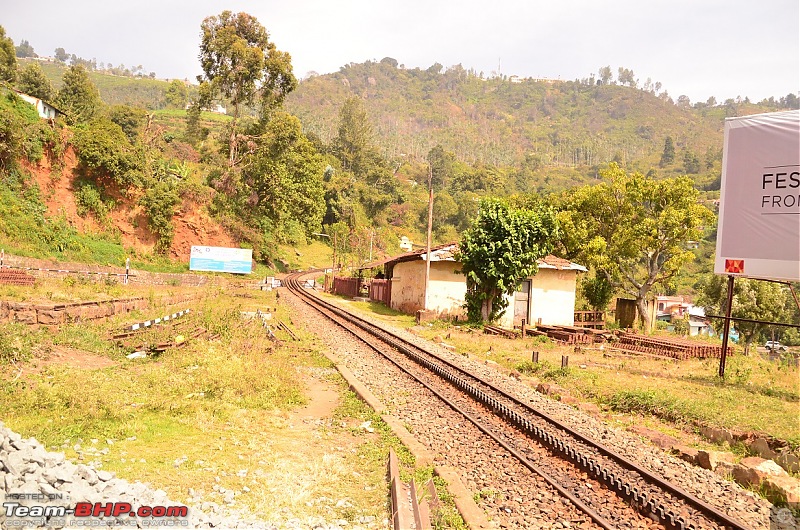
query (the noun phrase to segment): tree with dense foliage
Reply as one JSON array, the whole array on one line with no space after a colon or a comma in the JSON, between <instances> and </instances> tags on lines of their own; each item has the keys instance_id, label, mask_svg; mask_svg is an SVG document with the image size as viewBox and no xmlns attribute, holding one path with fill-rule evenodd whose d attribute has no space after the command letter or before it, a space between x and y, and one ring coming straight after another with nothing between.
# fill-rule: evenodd
<instances>
[{"instance_id":1,"label":"tree with dense foliage","mask_svg":"<svg viewBox=\"0 0 800 530\"><path fill-rule=\"evenodd\" d=\"M673 140L671 136L667 136L665 140L664 147L661 157L659 165L663 167L673 163L675 158L675 149Z\"/></svg>"},{"instance_id":2,"label":"tree with dense foliage","mask_svg":"<svg viewBox=\"0 0 800 530\"><path fill-rule=\"evenodd\" d=\"M87 123L77 126L72 140L77 152L80 172L95 183L106 177L111 177L118 185L125 187L140 183L142 174L142 164L127 136L121 127L106 117L102 117Z\"/></svg>"},{"instance_id":3,"label":"tree with dense foliage","mask_svg":"<svg viewBox=\"0 0 800 530\"><path fill-rule=\"evenodd\" d=\"M32 58L37 57L33 47L27 40L23 39L19 45L15 49L15 53L17 57L22 58Z\"/></svg>"},{"instance_id":4,"label":"tree with dense foliage","mask_svg":"<svg viewBox=\"0 0 800 530\"><path fill-rule=\"evenodd\" d=\"M90 121L98 112L101 106L101 102L98 89L90 79L85 69L78 65L73 65L62 76L63 84L57 94L56 103L61 110L66 113L66 120L69 125Z\"/></svg>"},{"instance_id":5,"label":"tree with dense foliage","mask_svg":"<svg viewBox=\"0 0 800 530\"><path fill-rule=\"evenodd\" d=\"M777 322L786 322L790 315L788 308L789 289L785 286L777 283L745 278L736 278L734 282L734 289L731 316L737 318ZM724 315L727 310L727 276L710 274L698 284L700 294L698 305L704 306L707 313L711 314ZM734 324L743 338L744 347L747 354L751 345L768 326L764 324L739 321ZM722 321L717 321L721 327Z\"/></svg>"},{"instance_id":6,"label":"tree with dense foliage","mask_svg":"<svg viewBox=\"0 0 800 530\"><path fill-rule=\"evenodd\" d=\"M688 149L684 153L684 169L685 173L690 174L696 174L700 172L701 168L701 163L699 158L697 154L692 151Z\"/></svg>"},{"instance_id":7,"label":"tree with dense foliage","mask_svg":"<svg viewBox=\"0 0 800 530\"><path fill-rule=\"evenodd\" d=\"M184 109L186 106L188 99L188 89L185 83L176 79L170 82L165 95L165 100L167 108Z\"/></svg>"},{"instance_id":8,"label":"tree with dense foliage","mask_svg":"<svg viewBox=\"0 0 800 530\"><path fill-rule=\"evenodd\" d=\"M17 61L15 47L12 39L6 36L4 27L0 25L0 82L4 81L12 84L16 81L17 73Z\"/></svg>"},{"instance_id":9,"label":"tree with dense foliage","mask_svg":"<svg viewBox=\"0 0 800 530\"><path fill-rule=\"evenodd\" d=\"M261 141L255 151L248 155L242 171L242 183L239 191L246 214L265 232L279 241L295 243L320 230L325 207L322 181L325 165L322 158L302 132L300 123L297 117L278 111L261 130L257 131Z\"/></svg>"},{"instance_id":10,"label":"tree with dense foliage","mask_svg":"<svg viewBox=\"0 0 800 530\"><path fill-rule=\"evenodd\" d=\"M550 253L559 234L559 229L556 215L552 209L543 205L533 208L517 208L502 199L489 198L481 201L477 217L461 239L456 259L462 263L461 271L466 277L467 284L466 307L470 321L494 321L502 314L509 302L502 296L512 294L522 280L538 272L537 261Z\"/></svg>"},{"instance_id":11,"label":"tree with dense foliage","mask_svg":"<svg viewBox=\"0 0 800 530\"><path fill-rule=\"evenodd\" d=\"M598 82L603 85L608 85L613 78L613 74L610 65L609 66L601 67L598 72L599 76Z\"/></svg>"},{"instance_id":12,"label":"tree with dense foliage","mask_svg":"<svg viewBox=\"0 0 800 530\"><path fill-rule=\"evenodd\" d=\"M246 13L235 13L224 11L220 15L206 18L201 25L202 32L199 58L204 72L198 79L204 87L200 90L203 106L208 106L215 98L223 97L233 105L233 120L230 127L228 146L229 166L234 167L238 160L239 143L237 126L243 105L256 105L260 108L262 117L267 117L272 110L280 107L286 95L296 87L297 81L293 73L290 55L277 49L274 43L270 41L266 29L252 16Z\"/></svg>"},{"instance_id":13,"label":"tree with dense foliage","mask_svg":"<svg viewBox=\"0 0 800 530\"><path fill-rule=\"evenodd\" d=\"M451 152L445 150L439 143L428 152L427 160L431 170L432 182L434 189L442 189L446 187L449 178L453 177L455 173L456 160L455 155Z\"/></svg>"},{"instance_id":14,"label":"tree with dense foliage","mask_svg":"<svg viewBox=\"0 0 800 530\"><path fill-rule=\"evenodd\" d=\"M107 109L107 114L110 120L119 126L133 145L136 141L147 118L147 112L143 109L126 105L114 105Z\"/></svg>"},{"instance_id":15,"label":"tree with dense foliage","mask_svg":"<svg viewBox=\"0 0 800 530\"><path fill-rule=\"evenodd\" d=\"M372 144L374 133L360 98L351 97L344 102L339 114L340 120L337 135L333 143L333 150L345 170L360 176L365 172L370 159L374 158L374 149Z\"/></svg>"},{"instance_id":16,"label":"tree with dense foliage","mask_svg":"<svg viewBox=\"0 0 800 530\"><path fill-rule=\"evenodd\" d=\"M595 274L594 277L584 279L581 285L581 292L586 300L594 311L604 311L613 297L614 293L613 287L606 277L601 274Z\"/></svg>"},{"instance_id":17,"label":"tree with dense foliage","mask_svg":"<svg viewBox=\"0 0 800 530\"><path fill-rule=\"evenodd\" d=\"M599 173L605 181L597 185L581 187L567 193L559 215L563 237L561 241L569 259L580 259L606 278L613 287L622 290L635 298L640 320L644 329L649 331L651 324L646 308L648 295L654 286L667 284L683 266L696 256L685 247L687 241L701 239L703 228L714 221L714 214L698 201L698 193L689 177L656 180L637 173L629 174L613 163Z\"/></svg>"},{"instance_id":18,"label":"tree with dense foliage","mask_svg":"<svg viewBox=\"0 0 800 530\"><path fill-rule=\"evenodd\" d=\"M37 61L27 65L20 71L17 85L20 91L45 101L52 101L55 91L50 81L45 75Z\"/></svg>"},{"instance_id":19,"label":"tree with dense foliage","mask_svg":"<svg viewBox=\"0 0 800 530\"><path fill-rule=\"evenodd\" d=\"M157 238L155 249L157 253L167 254L174 238L174 227L172 220L176 208L181 202L176 183L172 181L163 180L155 182L147 188L139 202L143 207L148 216L148 227L156 234Z\"/></svg>"},{"instance_id":20,"label":"tree with dense foliage","mask_svg":"<svg viewBox=\"0 0 800 530\"><path fill-rule=\"evenodd\" d=\"M58 62L65 63L70 57L70 56L65 50L63 47L59 47L54 50L54 57Z\"/></svg>"}]
</instances>

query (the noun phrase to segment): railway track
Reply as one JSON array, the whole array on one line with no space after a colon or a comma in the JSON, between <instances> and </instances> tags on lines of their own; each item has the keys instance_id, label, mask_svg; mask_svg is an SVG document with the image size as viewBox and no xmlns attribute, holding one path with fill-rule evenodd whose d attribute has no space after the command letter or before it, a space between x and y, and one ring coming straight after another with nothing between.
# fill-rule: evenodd
<instances>
[{"instance_id":1,"label":"railway track","mask_svg":"<svg viewBox=\"0 0 800 530\"><path fill-rule=\"evenodd\" d=\"M554 417L534 408L476 375L424 348L418 346L332 304L307 291L298 280L304 273L296 273L287 278L285 284L295 294L328 318L357 337L419 383L500 446L519 463L563 497L596 528L648 528L654 526L679 529L744 529L748 526L602 444L579 433Z\"/></svg>"}]
</instances>

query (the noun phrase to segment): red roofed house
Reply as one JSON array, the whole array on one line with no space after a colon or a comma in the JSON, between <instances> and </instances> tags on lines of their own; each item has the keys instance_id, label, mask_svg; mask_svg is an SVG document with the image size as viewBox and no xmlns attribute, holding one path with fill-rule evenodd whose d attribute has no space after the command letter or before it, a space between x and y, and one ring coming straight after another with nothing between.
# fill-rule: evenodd
<instances>
[{"instance_id":1,"label":"red roofed house","mask_svg":"<svg viewBox=\"0 0 800 530\"><path fill-rule=\"evenodd\" d=\"M521 323L522 318L528 323L536 323L540 318L542 324L559 325L574 325L575 295L577 272L587 272L585 267L554 256L548 256L538 261L539 270L537 274L523 281L513 297L508 297L509 306L498 322L500 326L510 328ZM454 259L458 244L450 243L432 247L428 301L428 309L443 317L466 315L463 307L466 291L466 278L460 273L461 263ZM385 276L391 282L391 307L402 312L413 314L425 307L425 265L427 258L426 248L404 254L367 266L371 268L381 265L385 266Z\"/></svg>"}]
</instances>

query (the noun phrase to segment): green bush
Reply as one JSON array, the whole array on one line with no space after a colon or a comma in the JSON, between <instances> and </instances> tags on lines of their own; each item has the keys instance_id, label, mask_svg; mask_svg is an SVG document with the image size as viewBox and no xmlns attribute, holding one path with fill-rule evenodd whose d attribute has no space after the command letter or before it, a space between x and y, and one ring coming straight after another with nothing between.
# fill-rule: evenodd
<instances>
[{"instance_id":1,"label":"green bush","mask_svg":"<svg viewBox=\"0 0 800 530\"><path fill-rule=\"evenodd\" d=\"M164 255L170 247L174 236L174 226L172 222L176 207L181 201L177 185L167 182L158 182L146 190L145 195L139 200L147 213L149 228L159 237L155 249Z\"/></svg>"},{"instance_id":2,"label":"green bush","mask_svg":"<svg viewBox=\"0 0 800 530\"><path fill-rule=\"evenodd\" d=\"M98 221L105 224L108 215L113 206L113 201L108 200L104 201L102 196L102 192L97 186L90 182L83 181L79 185L75 193L78 214L83 217L90 213L94 214Z\"/></svg>"},{"instance_id":3,"label":"green bush","mask_svg":"<svg viewBox=\"0 0 800 530\"><path fill-rule=\"evenodd\" d=\"M77 126L72 140L77 152L80 165L80 169L85 176L96 182L104 177L109 177L122 187L142 184L142 167L136 152L121 127L107 118L99 118L87 124Z\"/></svg>"}]
</instances>

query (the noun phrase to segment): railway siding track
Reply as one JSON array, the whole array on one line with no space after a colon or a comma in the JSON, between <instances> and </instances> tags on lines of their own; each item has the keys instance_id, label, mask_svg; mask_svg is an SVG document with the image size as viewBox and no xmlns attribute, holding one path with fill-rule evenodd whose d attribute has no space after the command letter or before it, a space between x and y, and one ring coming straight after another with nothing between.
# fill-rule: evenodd
<instances>
[{"instance_id":1,"label":"railway siding track","mask_svg":"<svg viewBox=\"0 0 800 530\"><path fill-rule=\"evenodd\" d=\"M324 312L330 312L345 320L385 342L474 400L517 431L545 447L553 454L568 461L633 506L642 514L657 521L666 528L719 528L742 529L750 527L690 494L673 484L602 445L580 434L542 411L533 408L473 374L402 338L395 336L365 320L350 314L306 292L296 279L299 274L287 279L287 284L291 290ZM598 526L608 528L615 527L587 506L571 492L566 491L545 473L538 470L557 489L570 498L571 502L590 515ZM354 333L364 340L363 331ZM439 393L426 384L432 392ZM518 452L507 446L512 453Z\"/></svg>"}]
</instances>

